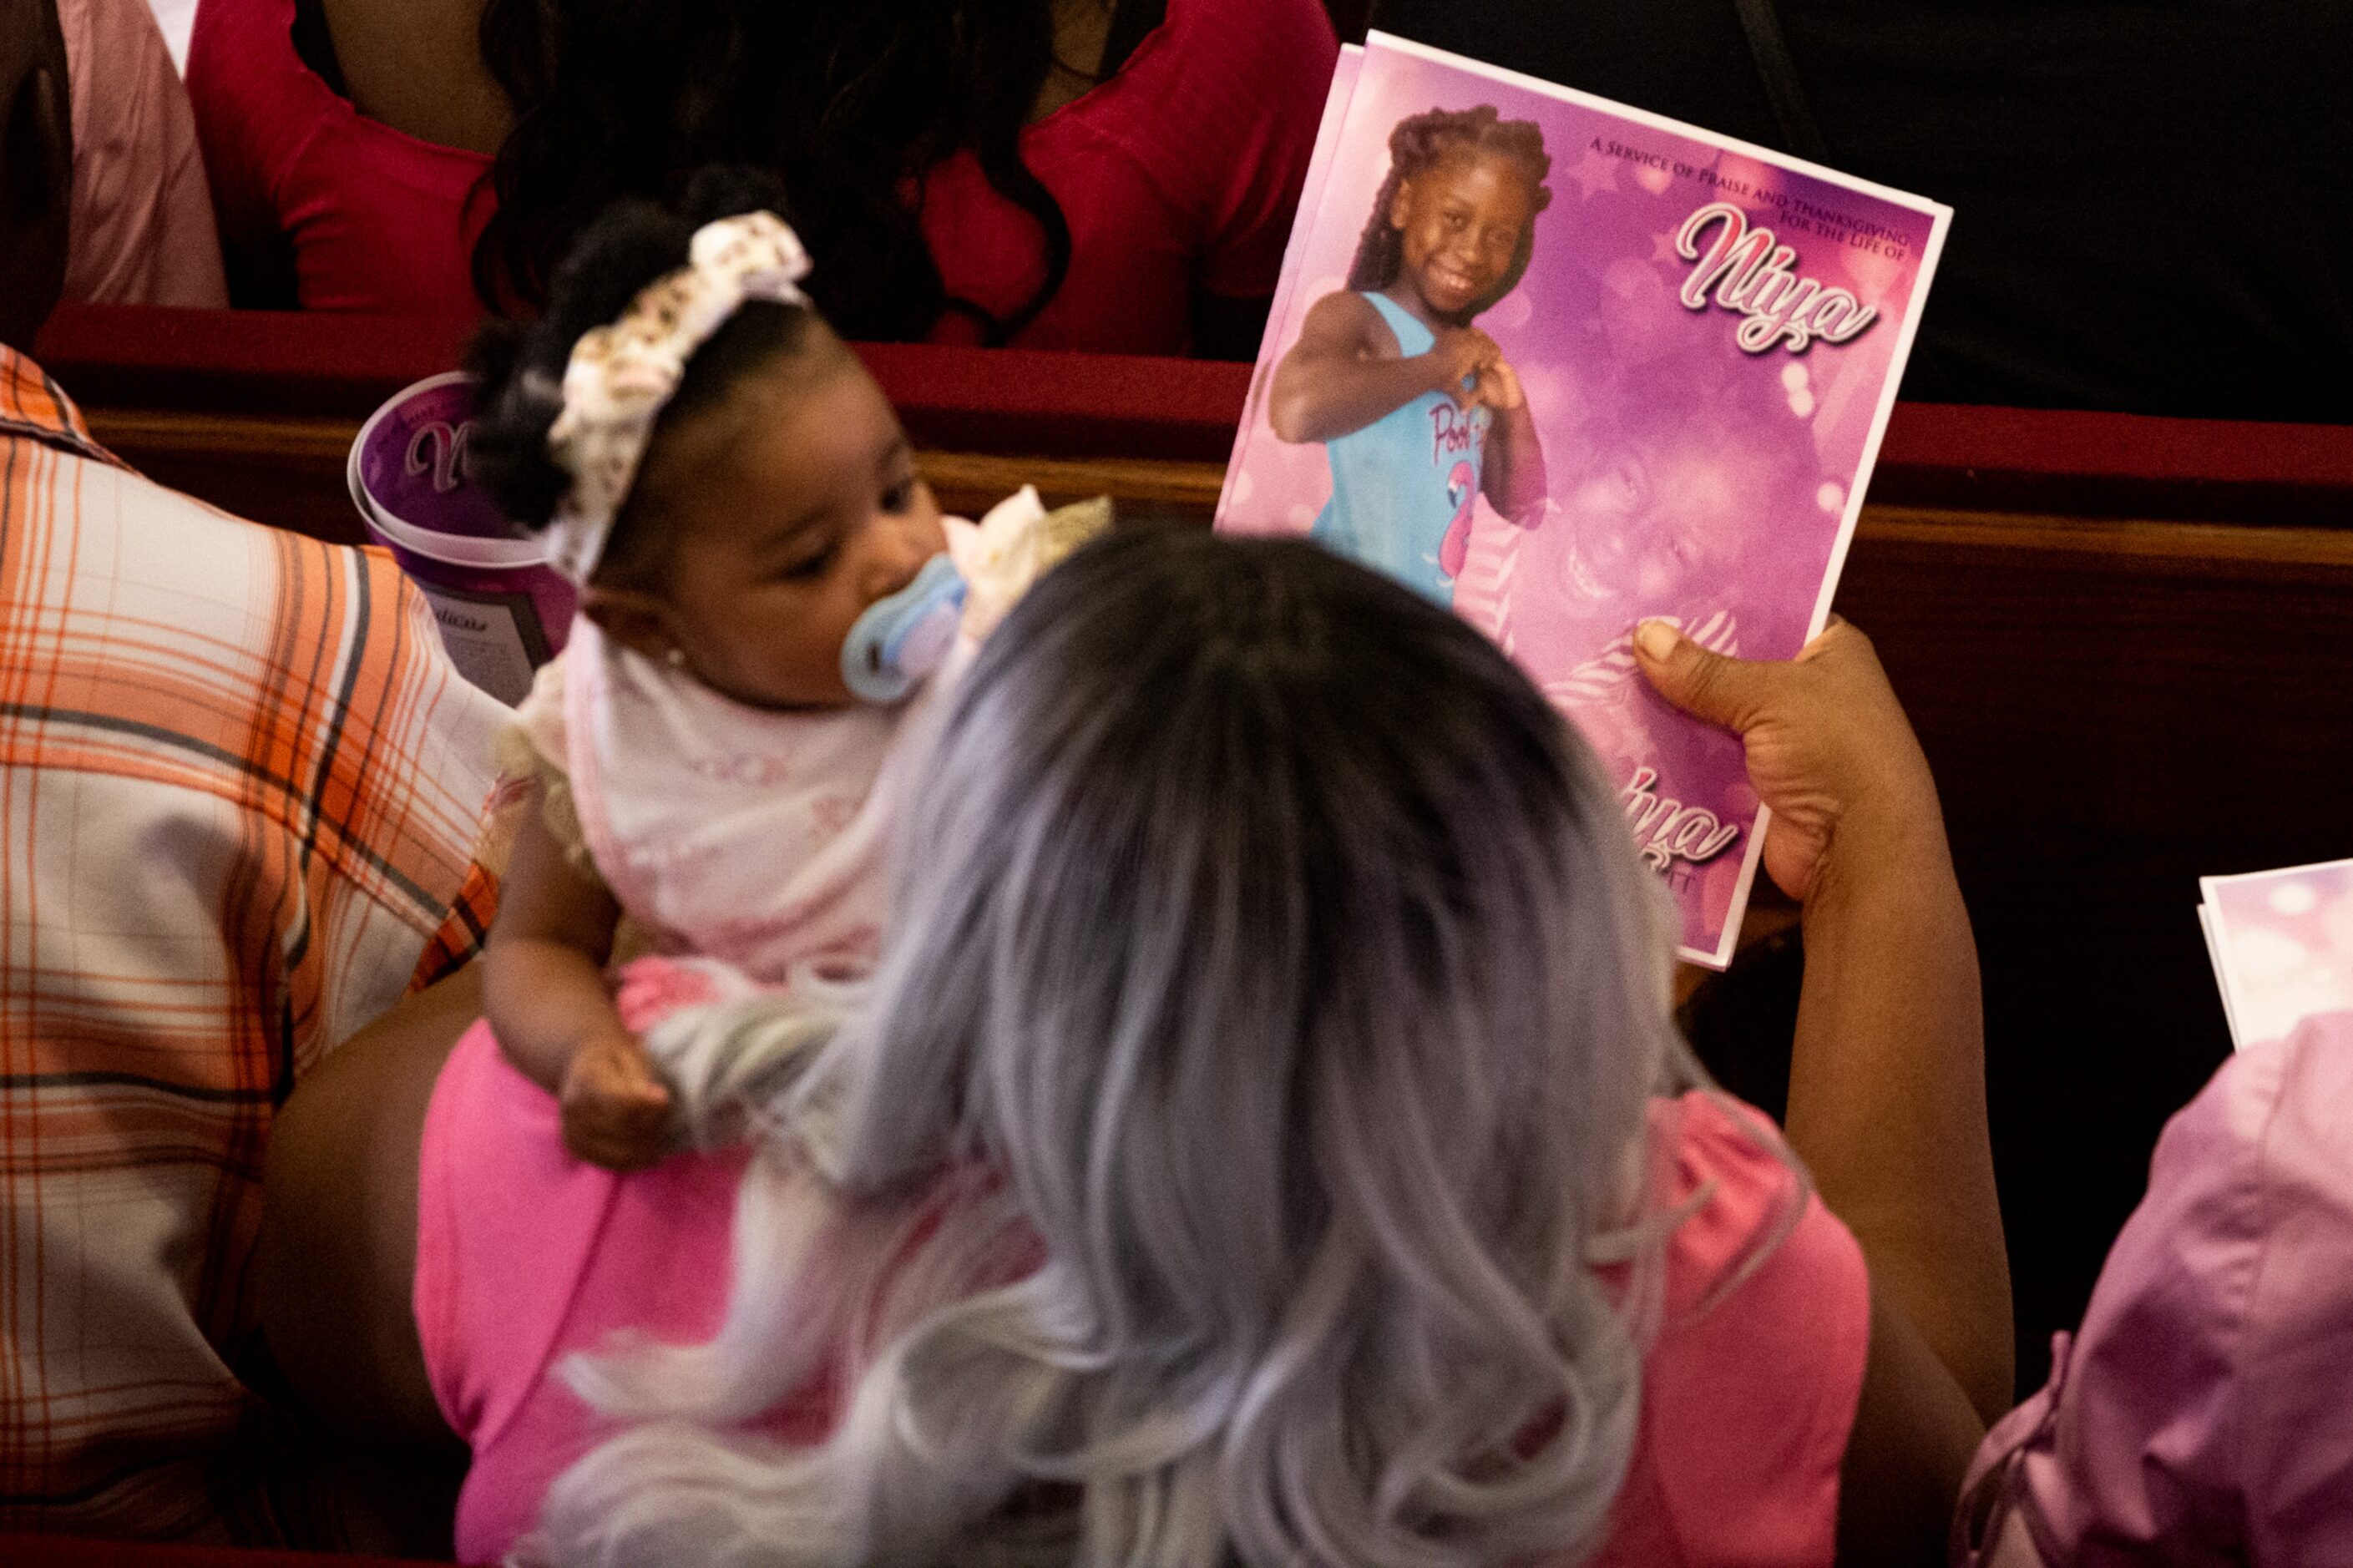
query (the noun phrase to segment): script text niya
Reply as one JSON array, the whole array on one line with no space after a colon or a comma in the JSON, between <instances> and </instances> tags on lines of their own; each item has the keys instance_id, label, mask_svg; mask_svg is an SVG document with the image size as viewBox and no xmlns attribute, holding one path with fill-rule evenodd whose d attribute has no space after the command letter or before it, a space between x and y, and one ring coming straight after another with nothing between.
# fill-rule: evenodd
<instances>
[{"instance_id":1,"label":"script text niya","mask_svg":"<svg viewBox=\"0 0 2353 1568\"><path fill-rule=\"evenodd\" d=\"M1676 253L1695 264L1679 293L1682 304L1695 311L1705 310L1711 301L1745 318L1736 332L1736 342L1749 353L1761 353L1781 342L1793 353L1803 353L1814 340L1839 345L1853 340L1877 318L1876 307L1862 304L1845 288L1827 288L1791 270L1798 258L1795 248L1778 242L1772 228L1749 226L1745 211L1730 202L1714 202L1695 210L1676 234ZM1702 239L1712 227L1715 232L1703 253Z\"/></svg>"},{"instance_id":2,"label":"script text niya","mask_svg":"<svg viewBox=\"0 0 2353 1568\"><path fill-rule=\"evenodd\" d=\"M1740 824L1721 822L1712 811L1659 796L1652 788L1660 778L1656 768L1638 766L1620 797L1643 860L1662 871L1677 859L1697 864L1713 859L1729 847L1741 833Z\"/></svg>"}]
</instances>

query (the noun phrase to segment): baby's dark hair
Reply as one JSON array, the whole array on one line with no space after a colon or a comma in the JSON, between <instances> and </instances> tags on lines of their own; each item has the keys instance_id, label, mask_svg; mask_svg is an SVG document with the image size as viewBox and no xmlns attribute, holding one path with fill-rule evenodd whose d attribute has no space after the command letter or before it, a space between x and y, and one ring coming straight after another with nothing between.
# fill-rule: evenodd
<instances>
[{"instance_id":1,"label":"baby's dark hair","mask_svg":"<svg viewBox=\"0 0 2353 1568\"><path fill-rule=\"evenodd\" d=\"M1347 287L1361 291L1383 290L1395 282L1402 263L1402 237L1389 217L1399 185L1433 169L1448 158L1466 153L1493 153L1513 162L1525 175L1531 195L1530 223L1522 234L1508 272L1489 293L1459 311L1452 324L1464 325L1516 288L1533 256L1534 216L1546 209L1552 195L1546 183L1551 165L1540 127L1532 121L1502 120L1495 107L1483 105L1462 111L1434 110L1400 120L1390 132L1391 169L1377 195L1351 268Z\"/></svg>"},{"instance_id":2,"label":"baby's dark hair","mask_svg":"<svg viewBox=\"0 0 2353 1568\"><path fill-rule=\"evenodd\" d=\"M549 453L548 434L561 409L561 386L574 345L589 330L616 321L643 289L687 263L693 234L707 222L754 210L785 211L781 182L764 172L725 167L698 173L674 207L629 197L614 203L581 234L551 280L545 314L531 322L492 320L479 331L470 350L467 367L479 378L474 425L468 442L470 476L485 488L512 522L528 533L544 529L572 480ZM798 354L833 340L814 329L819 320L806 308L757 300L746 303L693 354L677 390L657 420L649 447L666 431L721 405L744 378L780 355ZM625 503L604 549L596 576L610 581L647 582L658 577L667 554L657 531L635 525L637 508Z\"/></svg>"}]
</instances>

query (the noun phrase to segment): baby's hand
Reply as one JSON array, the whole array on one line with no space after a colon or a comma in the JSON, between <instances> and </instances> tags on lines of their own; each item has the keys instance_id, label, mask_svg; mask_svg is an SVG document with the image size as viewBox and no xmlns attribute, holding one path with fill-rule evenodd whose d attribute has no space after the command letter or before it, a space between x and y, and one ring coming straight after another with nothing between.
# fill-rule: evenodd
<instances>
[{"instance_id":1,"label":"baby's hand","mask_svg":"<svg viewBox=\"0 0 2353 1568\"><path fill-rule=\"evenodd\" d=\"M657 1076L651 1059L635 1036L617 1030L593 1036L574 1053L565 1069L558 1096L565 1142L573 1154L585 1161L614 1170L633 1170L651 1164L661 1155L671 1112L671 1093Z\"/></svg>"}]
</instances>

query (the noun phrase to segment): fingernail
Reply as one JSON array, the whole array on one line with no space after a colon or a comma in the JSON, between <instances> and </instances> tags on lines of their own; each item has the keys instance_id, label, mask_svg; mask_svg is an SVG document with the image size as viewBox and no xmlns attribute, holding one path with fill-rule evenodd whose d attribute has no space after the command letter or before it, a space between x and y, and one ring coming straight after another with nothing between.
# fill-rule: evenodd
<instances>
[{"instance_id":1,"label":"fingernail","mask_svg":"<svg viewBox=\"0 0 2353 1568\"><path fill-rule=\"evenodd\" d=\"M1663 619L1651 619L1641 624L1633 636L1641 651L1654 661L1665 662L1673 656L1681 641L1679 631Z\"/></svg>"}]
</instances>

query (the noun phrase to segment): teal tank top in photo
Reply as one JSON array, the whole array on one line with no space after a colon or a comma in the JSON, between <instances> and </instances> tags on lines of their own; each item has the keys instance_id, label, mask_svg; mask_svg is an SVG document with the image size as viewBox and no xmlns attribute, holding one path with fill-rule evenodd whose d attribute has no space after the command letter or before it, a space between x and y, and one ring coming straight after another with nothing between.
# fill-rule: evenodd
<instances>
[{"instance_id":1,"label":"teal tank top in photo","mask_svg":"<svg viewBox=\"0 0 2353 1568\"><path fill-rule=\"evenodd\" d=\"M1388 574L1442 604L1451 605L1454 583L1440 565L1440 544L1456 520L1468 514L1479 491L1485 436L1492 415L1484 406L1464 412L1445 394L1430 393L1408 403L1371 424L1326 443L1333 494L1312 528L1312 538ZM1362 294L1392 327L1403 358L1427 353L1434 344L1434 334L1409 312L1379 292Z\"/></svg>"}]
</instances>

